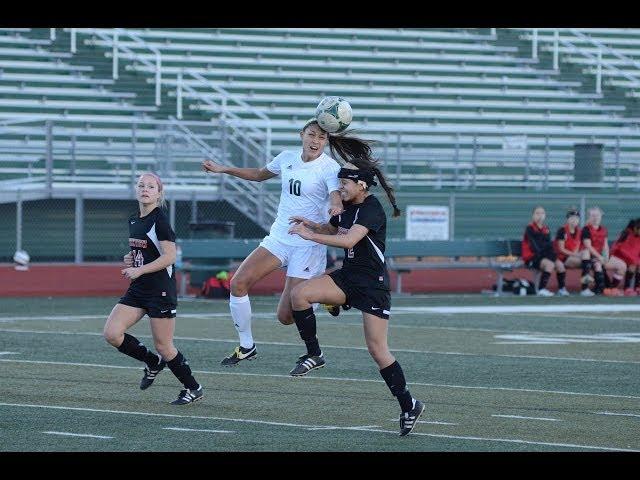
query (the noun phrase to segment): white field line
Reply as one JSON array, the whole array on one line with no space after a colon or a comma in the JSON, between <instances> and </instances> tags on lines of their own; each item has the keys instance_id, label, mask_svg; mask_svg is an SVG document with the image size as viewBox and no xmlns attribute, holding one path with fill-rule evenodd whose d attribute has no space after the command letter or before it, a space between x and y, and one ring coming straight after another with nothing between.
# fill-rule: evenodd
<instances>
[{"instance_id":1,"label":"white field line","mask_svg":"<svg viewBox=\"0 0 640 480\"><path fill-rule=\"evenodd\" d=\"M146 412L113 410L47 405L20 404L0 403L0 406L4 406L28 408L46 408L51 409L105 413L179 418L200 419L247 423L261 424L309 429L319 428L320 429L343 430L383 433L388 433L397 436L398 432L394 430L386 430L363 427L344 427L329 425L310 425L276 422L252 419L244 419L204 416L166 414ZM640 452L640 450L627 449L604 446L598 446L545 442L517 439L492 438L433 434L417 432L412 432L412 435L426 436L430 437L480 441L487 442L499 442L538 445L558 447L613 451L619 451Z\"/></svg>"},{"instance_id":2,"label":"white field line","mask_svg":"<svg viewBox=\"0 0 640 480\"><path fill-rule=\"evenodd\" d=\"M584 321L586 320L609 321L615 320L636 321L640 321L640 317L633 317L611 316L606 317L589 315L586 313L583 315L571 315L564 312L559 316L557 313L545 313L535 312L531 313L521 312L513 312L511 313L495 313L498 315L512 317L516 314L528 317L534 317L533 320L537 317L549 318L567 320L580 320Z\"/></svg>"},{"instance_id":3,"label":"white field line","mask_svg":"<svg viewBox=\"0 0 640 480\"><path fill-rule=\"evenodd\" d=\"M446 425L459 425L458 423L444 422L438 421L434 421L418 420L417 423L422 424ZM395 419L390 419L391 422L398 423L398 418L393 418Z\"/></svg>"},{"instance_id":4,"label":"white field line","mask_svg":"<svg viewBox=\"0 0 640 480\"><path fill-rule=\"evenodd\" d=\"M218 433L235 433L234 431L224 430L199 429L184 428L176 427L164 427L163 430L181 431L192 432Z\"/></svg>"},{"instance_id":5,"label":"white field line","mask_svg":"<svg viewBox=\"0 0 640 480\"><path fill-rule=\"evenodd\" d=\"M41 433L55 435L79 437L95 438L104 439L110 439L115 438L110 436L105 436L86 434L77 434L69 432L46 431L45 431Z\"/></svg>"},{"instance_id":6,"label":"white field line","mask_svg":"<svg viewBox=\"0 0 640 480\"><path fill-rule=\"evenodd\" d=\"M512 415L505 415L493 414L492 417L506 418L519 419L530 420L551 421L562 421L562 420L550 418L538 417L531 417Z\"/></svg>"},{"instance_id":7,"label":"white field line","mask_svg":"<svg viewBox=\"0 0 640 480\"><path fill-rule=\"evenodd\" d=\"M397 312L426 313L493 313L562 313L566 312L570 313L581 312L640 312L640 304L578 304L568 305L564 304L562 305L524 305L490 306L485 305L473 306L442 306L428 307L424 306L402 307L398 307L392 308L392 315Z\"/></svg>"},{"instance_id":8,"label":"white field line","mask_svg":"<svg viewBox=\"0 0 640 480\"><path fill-rule=\"evenodd\" d=\"M424 354L481 357L521 358L532 359L606 363L640 364L640 361L622 360L613 360L582 358L529 355L489 354L479 354L464 352L449 352L422 350L391 348L391 352L413 353ZM102 336L102 333L92 332L55 331L45 330L10 329L0 329L1 332L71 335ZM233 339L223 339L195 337L187 337L175 336L173 340L200 341L218 343L228 343L237 344L239 340ZM367 351L367 347L362 347L327 345L323 344L322 348L329 348ZM301 347L301 343L279 342L271 342L263 341L258 344L268 345ZM136 334L140 338L152 338L152 336L147 334ZM504 342L493 342L496 343L506 343Z\"/></svg>"},{"instance_id":9,"label":"white field line","mask_svg":"<svg viewBox=\"0 0 640 480\"><path fill-rule=\"evenodd\" d=\"M12 355L19 354L19 352L2 351L1 353L0 351L0 355Z\"/></svg>"},{"instance_id":10,"label":"white field line","mask_svg":"<svg viewBox=\"0 0 640 480\"><path fill-rule=\"evenodd\" d=\"M617 416L634 417L640 418L640 414L625 414L621 413L605 412L592 412L599 415Z\"/></svg>"},{"instance_id":11,"label":"white field line","mask_svg":"<svg viewBox=\"0 0 640 480\"><path fill-rule=\"evenodd\" d=\"M439 387L443 388L466 389L491 390L550 394L584 396L591 397L618 398L633 399L640 400L640 396L621 395L549 390L533 389L527 389L506 387L467 386L461 385L441 384L418 382L410 382L410 385L416 386ZM0 359L0 362L73 366L105 368L140 370L140 367L68 362L23 360ZM237 372L221 372L202 370L193 370L194 373L203 374L241 376L250 376L270 378L283 378L296 381L303 381L289 375L277 374L268 374ZM311 380L318 380L373 383L383 383L383 380L365 379L360 379L344 377L326 377L317 376L305 377Z\"/></svg>"}]
</instances>

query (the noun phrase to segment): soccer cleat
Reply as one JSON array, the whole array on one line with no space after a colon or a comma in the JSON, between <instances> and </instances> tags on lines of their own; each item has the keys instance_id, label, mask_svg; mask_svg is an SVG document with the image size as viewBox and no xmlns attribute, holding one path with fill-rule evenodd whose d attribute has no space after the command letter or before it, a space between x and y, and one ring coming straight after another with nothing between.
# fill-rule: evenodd
<instances>
[{"instance_id":1,"label":"soccer cleat","mask_svg":"<svg viewBox=\"0 0 640 480\"><path fill-rule=\"evenodd\" d=\"M589 297L597 295L594 292L587 288L588 289L585 289L581 290L580 295L584 297Z\"/></svg>"},{"instance_id":2,"label":"soccer cleat","mask_svg":"<svg viewBox=\"0 0 640 480\"><path fill-rule=\"evenodd\" d=\"M338 316L340 312L340 306L338 305L334 305L322 304L325 309L329 313L333 316Z\"/></svg>"},{"instance_id":3,"label":"soccer cleat","mask_svg":"<svg viewBox=\"0 0 640 480\"><path fill-rule=\"evenodd\" d=\"M252 360L257 356L257 352L255 344L250 348L246 348L239 346L235 348L232 354L222 360L221 363L222 366L232 366L237 365L240 361L245 360Z\"/></svg>"},{"instance_id":4,"label":"soccer cleat","mask_svg":"<svg viewBox=\"0 0 640 480\"><path fill-rule=\"evenodd\" d=\"M554 296L554 293L546 289L542 289L537 292L537 296L542 296L547 297Z\"/></svg>"},{"instance_id":5,"label":"soccer cleat","mask_svg":"<svg viewBox=\"0 0 640 480\"><path fill-rule=\"evenodd\" d=\"M561 288L563 289L559 289L557 293L558 296L570 296L570 294L566 288Z\"/></svg>"},{"instance_id":6,"label":"soccer cleat","mask_svg":"<svg viewBox=\"0 0 640 480\"><path fill-rule=\"evenodd\" d=\"M144 390L151 386L155 379L158 373L163 370L166 365L165 361L161 359L158 365L155 369L151 369L147 364L144 369L144 374L140 384L140 389Z\"/></svg>"},{"instance_id":7,"label":"soccer cleat","mask_svg":"<svg viewBox=\"0 0 640 480\"><path fill-rule=\"evenodd\" d=\"M400 418L400 431L399 435L404 436L410 433L414 428L420 416L424 412L425 406L420 400L415 400L415 404L412 410L408 412L401 413Z\"/></svg>"},{"instance_id":8,"label":"soccer cleat","mask_svg":"<svg viewBox=\"0 0 640 480\"><path fill-rule=\"evenodd\" d=\"M626 288L624 291L624 296L636 296L638 295L636 291L634 289L630 288Z\"/></svg>"},{"instance_id":9,"label":"soccer cleat","mask_svg":"<svg viewBox=\"0 0 640 480\"><path fill-rule=\"evenodd\" d=\"M326 365L326 362L322 353L321 352L320 356L314 356L304 355L299 357L298 361L295 366L290 372L290 376L303 376L312 370L322 368Z\"/></svg>"},{"instance_id":10,"label":"soccer cleat","mask_svg":"<svg viewBox=\"0 0 640 480\"><path fill-rule=\"evenodd\" d=\"M181 390L178 396L175 400L170 403L173 405L183 405L196 402L204 397L202 385L196 390L192 391L188 389Z\"/></svg>"}]
</instances>

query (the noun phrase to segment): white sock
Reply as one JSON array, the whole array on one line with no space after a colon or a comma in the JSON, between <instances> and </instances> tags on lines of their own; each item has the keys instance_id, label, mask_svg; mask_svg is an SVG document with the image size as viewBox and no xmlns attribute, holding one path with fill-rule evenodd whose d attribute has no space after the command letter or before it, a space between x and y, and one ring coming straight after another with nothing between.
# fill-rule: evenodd
<instances>
[{"instance_id":1,"label":"white sock","mask_svg":"<svg viewBox=\"0 0 640 480\"><path fill-rule=\"evenodd\" d=\"M313 311L315 312L318 308L320 304L318 303L313 303L312 306Z\"/></svg>"},{"instance_id":2,"label":"white sock","mask_svg":"<svg viewBox=\"0 0 640 480\"><path fill-rule=\"evenodd\" d=\"M229 303L234 325L239 335L240 345L244 348L251 348L254 344L251 329L251 306L248 294L247 296L237 297L231 294Z\"/></svg>"}]
</instances>

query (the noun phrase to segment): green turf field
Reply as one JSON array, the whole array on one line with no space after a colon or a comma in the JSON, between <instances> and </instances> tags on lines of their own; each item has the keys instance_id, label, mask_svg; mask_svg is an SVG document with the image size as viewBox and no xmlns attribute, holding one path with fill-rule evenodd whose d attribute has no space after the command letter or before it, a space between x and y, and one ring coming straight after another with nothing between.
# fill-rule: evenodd
<instances>
[{"instance_id":1,"label":"green turf field","mask_svg":"<svg viewBox=\"0 0 640 480\"><path fill-rule=\"evenodd\" d=\"M234 349L237 337L225 301L183 300L179 305L175 344L187 357L206 394L203 401L180 407L168 405L182 388L167 368L148 391L138 390L143 366L105 343L101 330L116 298L42 298L0 299L0 451L544 451L640 450L640 301L636 298L495 298L459 295L432 297L395 297L389 335L391 350L402 365L413 395L428 404L420 422L409 437L398 437L398 404L388 391L365 347L359 311L350 310L335 318L323 311L318 314L319 337L328 366L299 379L287 375L304 348L295 326L280 326L274 315L277 297L252 297L258 358L229 369L219 366L220 360ZM146 317L130 332L152 347ZM543 307L537 311L520 312L522 306ZM569 313L557 311L572 305Z\"/></svg>"}]
</instances>

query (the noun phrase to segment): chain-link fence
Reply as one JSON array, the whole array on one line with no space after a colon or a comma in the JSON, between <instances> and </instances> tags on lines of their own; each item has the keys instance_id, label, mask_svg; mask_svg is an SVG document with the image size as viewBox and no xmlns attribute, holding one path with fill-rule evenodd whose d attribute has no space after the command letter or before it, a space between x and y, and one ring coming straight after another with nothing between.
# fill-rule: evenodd
<instances>
[{"instance_id":1,"label":"chain-link fence","mask_svg":"<svg viewBox=\"0 0 640 480\"><path fill-rule=\"evenodd\" d=\"M119 261L128 249L127 217L138 209L136 200L85 199L79 198L64 199L25 200L14 203L0 204L3 227L0 231L0 262L10 262L16 249L26 249L34 262L104 262ZM553 232L564 223L567 209L574 206L581 212L583 224L589 207L598 205L604 210L603 224L609 228L611 240L623 229L629 219L640 216L640 206L635 195L562 194L470 193L440 193L431 191L410 193L402 192L397 193L398 206L406 213L408 206L443 206L449 208L449 239L519 239L530 220L532 208L540 204L547 210L547 222ZM229 194L225 199L215 200L169 200L167 211L178 238L261 238L267 233L260 225L236 207L238 194ZM393 219L384 191L377 189L373 192L380 198L388 213L388 238L406 239L407 216Z\"/></svg>"}]
</instances>

